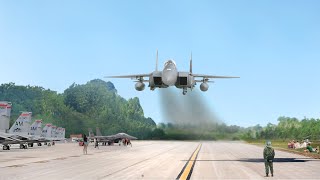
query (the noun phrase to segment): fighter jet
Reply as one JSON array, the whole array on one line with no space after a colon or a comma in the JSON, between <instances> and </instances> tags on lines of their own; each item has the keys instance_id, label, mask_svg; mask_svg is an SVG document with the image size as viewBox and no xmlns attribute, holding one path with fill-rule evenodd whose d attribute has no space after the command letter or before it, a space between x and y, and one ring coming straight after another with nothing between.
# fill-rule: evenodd
<instances>
[{"instance_id":1,"label":"fighter jet","mask_svg":"<svg viewBox=\"0 0 320 180\"><path fill-rule=\"evenodd\" d=\"M50 123L47 123L42 130L40 137L44 138L52 142L52 143L53 146L55 141L60 141L65 140L65 129L61 127L58 127L54 126ZM47 144L49 146L52 144L50 143L45 143L45 145Z\"/></svg>"},{"instance_id":2,"label":"fighter jet","mask_svg":"<svg viewBox=\"0 0 320 180\"><path fill-rule=\"evenodd\" d=\"M55 136L56 132L49 131L49 133L43 135L43 131L41 129L42 120L37 120L30 126L32 112L22 112L21 114L9 130L9 132L7 135L8 137L20 140L21 141L20 146L21 149L27 149L27 144L29 147L33 147L33 143L37 143L40 147L42 143L50 145L52 144L50 142L61 140Z\"/></svg>"},{"instance_id":3,"label":"fighter jet","mask_svg":"<svg viewBox=\"0 0 320 180\"><path fill-rule=\"evenodd\" d=\"M94 136L94 133L93 133L91 128L89 128L89 139L97 139L98 142L104 144L105 146L108 142L108 145L111 145L113 143L117 143L121 140L126 138L131 140L135 140L138 139L138 138L131 136L125 133L118 133L113 135L105 136L102 135L99 128L96 128L96 136Z\"/></svg>"},{"instance_id":4,"label":"fighter jet","mask_svg":"<svg viewBox=\"0 0 320 180\"><path fill-rule=\"evenodd\" d=\"M112 135L108 136L103 136L101 133L99 128L96 128L96 134L95 136L91 128L89 128L89 137L87 138L91 139L89 140L93 142L95 138L98 142L98 143L102 143L102 145L106 145L108 142L108 146L109 144L110 146L115 138Z\"/></svg>"},{"instance_id":5,"label":"fighter jet","mask_svg":"<svg viewBox=\"0 0 320 180\"><path fill-rule=\"evenodd\" d=\"M3 147L3 150L10 150L10 145L13 144L20 144L20 147L26 147L25 143L29 142L24 139L18 139L12 136L15 136L6 132L9 128L9 124L11 112L11 105L13 105L9 102L4 101L0 101L0 143Z\"/></svg>"},{"instance_id":6,"label":"fighter jet","mask_svg":"<svg viewBox=\"0 0 320 180\"><path fill-rule=\"evenodd\" d=\"M127 78L136 79L135 89L138 91L144 91L145 87L144 81L149 83L150 90L154 90L157 88L166 88L170 86L175 86L183 90L182 92L184 96L187 92L188 88L191 90L194 88L197 82L201 82L200 87L200 91L207 91L209 87L208 83L213 83L208 79L213 78L238 78L240 77L228 76L220 76L212 75L198 74L194 74L192 70L192 53L190 60L190 68L189 72L182 72L177 70L176 63L172 60L168 60L165 62L163 70L161 71L158 70L158 52L157 50L156 66L155 71L151 72L153 73L143 74L124 75L118 76L105 76L105 78ZM143 79L146 77L147 79Z\"/></svg>"},{"instance_id":7,"label":"fighter jet","mask_svg":"<svg viewBox=\"0 0 320 180\"><path fill-rule=\"evenodd\" d=\"M42 143L46 144L52 140L46 138L42 136L41 137L42 131L42 120L35 120L31 126L30 129L29 133L29 137L32 139L36 139L38 141L37 144L38 146L42 146ZM33 147L33 143L28 145L31 147Z\"/></svg>"},{"instance_id":8,"label":"fighter jet","mask_svg":"<svg viewBox=\"0 0 320 180\"><path fill-rule=\"evenodd\" d=\"M31 136L30 135L29 131L30 127L31 115L33 113L29 112L22 112L18 118L15 122L11 127L6 135L11 138L20 140L20 148L23 149L27 149L27 144L29 144L30 148L33 144L39 142Z\"/></svg>"}]
</instances>

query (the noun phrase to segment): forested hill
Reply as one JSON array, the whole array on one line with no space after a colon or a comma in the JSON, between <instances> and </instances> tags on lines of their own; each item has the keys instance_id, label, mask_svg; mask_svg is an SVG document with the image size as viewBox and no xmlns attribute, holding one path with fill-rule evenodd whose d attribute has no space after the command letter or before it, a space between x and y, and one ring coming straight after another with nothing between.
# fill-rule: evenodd
<instances>
[{"instance_id":1,"label":"forested hill","mask_svg":"<svg viewBox=\"0 0 320 180\"><path fill-rule=\"evenodd\" d=\"M99 79L95 79L82 85L73 84L61 94L54 91L37 86L20 86L13 83L0 85L0 101L8 101L12 102L12 108L11 125L19 115L21 111L29 111L33 113L33 119L43 119L44 123L52 123L66 128L66 138L69 134L78 133L88 133L88 128L94 129L98 126L102 133L106 135L122 132L128 133L142 139L150 138L152 131L156 126L155 122L150 118L145 118L143 110L137 97L127 100L118 95L116 90L113 84Z\"/></svg>"}]
</instances>

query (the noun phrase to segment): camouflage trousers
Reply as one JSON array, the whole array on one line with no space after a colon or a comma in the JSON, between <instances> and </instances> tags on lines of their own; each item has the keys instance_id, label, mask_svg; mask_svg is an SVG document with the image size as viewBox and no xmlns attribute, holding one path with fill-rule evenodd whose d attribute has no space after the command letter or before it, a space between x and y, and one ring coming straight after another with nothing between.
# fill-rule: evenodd
<instances>
[{"instance_id":1,"label":"camouflage trousers","mask_svg":"<svg viewBox=\"0 0 320 180\"><path fill-rule=\"evenodd\" d=\"M270 168L271 174L273 174L273 161L270 162L266 160L264 161L265 163L265 170L266 174L269 174L269 166Z\"/></svg>"}]
</instances>

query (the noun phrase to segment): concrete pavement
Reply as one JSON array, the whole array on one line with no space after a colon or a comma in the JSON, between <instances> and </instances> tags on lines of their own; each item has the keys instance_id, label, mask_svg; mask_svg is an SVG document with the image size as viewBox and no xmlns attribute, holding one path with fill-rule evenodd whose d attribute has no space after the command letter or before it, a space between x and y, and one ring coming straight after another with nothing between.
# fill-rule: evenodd
<instances>
[{"instance_id":1,"label":"concrete pavement","mask_svg":"<svg viewBox=\"0 0 320 180\"><path fill-rule=\"evenodd\" d=\"M264 166L262 158L263 147L260 147L239 142L213 141L133 141L133 147L116 146L102 146L98 149L95 149L92 143L88 148L88 155L82 155L82 148L75 143L57 144L51 147L36 147L25 150L13 148L9 151L0 150L0 179L91 179L174 179L178 178L203 179L265 179ZM320 174L319 170L320 164L320 160L317 160L285 152L276 151L276 162L274 163L275 175L272 179L320 179Z\"/></svg>"}]
</instances>

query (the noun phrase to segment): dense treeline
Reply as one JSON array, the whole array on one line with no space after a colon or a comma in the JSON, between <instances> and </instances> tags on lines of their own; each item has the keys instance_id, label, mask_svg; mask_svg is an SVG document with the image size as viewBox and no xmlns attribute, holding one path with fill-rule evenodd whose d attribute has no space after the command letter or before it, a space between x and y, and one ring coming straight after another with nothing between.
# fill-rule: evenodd
<instances>
[{"instance_id":1,"label":"dense treeline","mask_svg":"<svg viewBox=\"0 0 320 180\"><path fill-rule=\"evenodd\" d=\"M142 139L152 138L153 131L156 127L155 122L150 118L145 118L143 111L138 98L135 98L127 100L118 95L113 83L95 79L83 85L73 84L61 94L54 91L37 86L18 86L13 83L3 84L0 87L0 100L12 102L13 106L12 110L11 123L18 117L21 111L29 111L33 113L34 119L43 119L44 123L52 123L66 128L66 136L75 133L88 133L88 128L100 127L101 132L107 135L121 132L125 132Z\"/></svg>"},{"instance_id":2,"label":"dense treeline","mask_svg":"<svg viewBox=\"0 0 320 180\"><path fill-rule=\"evenodd\" d=\"M257 126L247 128L245 132L243 133L242 138L245 139L281 139L286 140L290 139L301 140L306 139L319 140L320 138L320 119L312 119L314 118L309 119L305 118L301 120L297 119L298 118L283 117L279 117L278 119L278 123L277 125L269 123L268 123L266 127L263 127L258 124Z\"/></svg>"}]
</instances>

